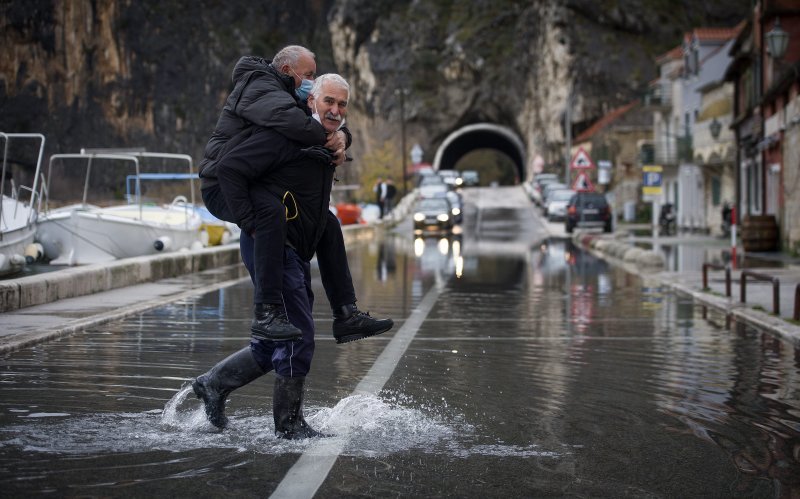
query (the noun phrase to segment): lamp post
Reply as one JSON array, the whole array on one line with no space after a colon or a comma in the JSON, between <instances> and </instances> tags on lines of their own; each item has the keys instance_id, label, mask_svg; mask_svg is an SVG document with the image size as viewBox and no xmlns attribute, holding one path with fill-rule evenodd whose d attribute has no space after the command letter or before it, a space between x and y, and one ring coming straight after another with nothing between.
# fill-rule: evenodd
<instances>
[{"instance_id":1,"label":"lamp post","mask_svg":"<svg viewBox=\"0 0 800 499\"><path fill-rule=\"evenodd\" d=\"M401 123L401 139L402 161L403 183L403 191L404 195L408 193L407 180L408 180L406 154L406 128L404 106L405 97L411 92L406 88L400 88L395 90L395 95L399 96Z\"/></svg>"},{"instance_id":2,"label":"lamp post","mask_svg":"<svg viewBox=\"0 0 800 499\"><path fill-rule=\"evenodd\" d=\"M709 126L711 135L714 140L718 139L721 132L722 125L721 124L717 119L715 116Z\"/></svg>"}]
</instances>

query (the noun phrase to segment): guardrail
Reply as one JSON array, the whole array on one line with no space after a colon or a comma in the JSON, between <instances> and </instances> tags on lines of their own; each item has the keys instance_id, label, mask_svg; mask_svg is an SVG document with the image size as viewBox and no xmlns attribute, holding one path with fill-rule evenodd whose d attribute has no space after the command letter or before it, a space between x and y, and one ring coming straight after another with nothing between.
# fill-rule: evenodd
<instances>
[{"instance_id":1,"label":"guardrail","mask_svg":"<svg viewBox=\"0 0 800 499\"><path fill-rule=\"evenodd\" d=\"M773 314L780 316L780 280L776 277L748 270L743 270L741 273L740 300L742 303L746 303L746 288L747 276L759 281L772 282L773 288ZM796 305L795 310L795 316L798 313ZM796 304L798 299L796 291Z\"/></svg>"},{"instance_id":2,"label":"guardrail","mask_svg":"<svg viewBox=\"0 0 800 499\"><path fill-rule=\"evenodd\" d=\"M708 269L723 270L725 271L725 283L726 297L731 297L732 294L731 289L731 271L730 266L710 263L703 263L702 268L702 281L704 290L709 289L708 282Z\"/></svg>"}]
</instances>

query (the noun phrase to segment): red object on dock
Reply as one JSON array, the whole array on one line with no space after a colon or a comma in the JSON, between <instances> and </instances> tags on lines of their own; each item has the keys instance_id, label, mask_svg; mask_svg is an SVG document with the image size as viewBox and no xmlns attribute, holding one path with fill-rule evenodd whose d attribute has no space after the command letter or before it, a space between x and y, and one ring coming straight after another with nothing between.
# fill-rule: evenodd
<instances>
[{"instance_id":1,"label":"red object on dock","mask_svg":"<svg viewBox=\"0 0 800 499\"><path fill-rule=\"evenodd\" d=\"M361 214L361 209L358 205L350 203L340 203L336 205L337 215L342 225L356 224L360 222Z\"/></svg>"}]
</instances>

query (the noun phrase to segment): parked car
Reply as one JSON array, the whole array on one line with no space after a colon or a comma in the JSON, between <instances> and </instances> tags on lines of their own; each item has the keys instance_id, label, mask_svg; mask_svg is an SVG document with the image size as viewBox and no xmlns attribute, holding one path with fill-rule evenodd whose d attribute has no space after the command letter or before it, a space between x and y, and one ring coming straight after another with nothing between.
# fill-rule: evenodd
<instances>
[{"instance_id":1,"label":"parked car","mask_svg":"<svg viewBox=\"0 0 800 499\"><path fill-rule=\"evenodd\" d=\"M449 191L446 195L447 200L450 202L451 208L451 213L453 220L455 224L460 224L463 220L463 200L461 194L454 191Z\"/></svg>"},{"instance_id":2,"label":"parked car","mask_svg":"<svg viewBox=\"0 0 800 499\"><path fill-rule=\"evenodd\" d=\"M544 208L544 214L549 221L557 221L565 219L567 205L569 201L575 193L577 192L571 189L556 189L558 190L551 191L548 197L548 200Z\"/></svg>"},{"instance_id":3,"label":"parked car","mask_svg":"<svg viewBox=\"0 0 800 499\"><path fill-rule=\"evenodd\" d=\"M446 197L434 197L432 198L424 198L420 200L413 215L414 227L415 232L450 232L455 224L451 213L451 206Z\"/></svg>"},{"instance_id":4,"label":"parked car","mask_svg":"<svg viewBox=\"0 0 800 499\"><path fill-rule=\"evenodd\" d=\"M543 200L542 195L542 191L545 185L552 183L559 182L558 176L555 174L542 173L535 176L530 185L530 191L529 193L532 200L538 205L542 205Z\"/></svg>"},{"instance_id":5,"label":"parked car","mask_svg":"<svg viewBox=\"0 0 800 499\"><path fill-rule=\"evenodd\" d=\"M550 182L543 185L541 192L541 203L542 207L546 207L546 206L549 201L549 197L554 190L564 189L568 189L571 187L561 182Z\"/></svg>"},{"instance_id":6,"label":"parked car","mask_svg":"<svg viewBox=\"0 0 800 499\"><path fill-rule=\"evenodd\" d=\"M572 233L575 227L588 228L602 228L604 232L612 232L612 219L610 207L604 195L600 193L592 192L578 192L571 197L567 205L565 224L566 233Z\"/></svg>"},{"instance_id":7,"label":"parked car","mask_svg":"<svg viewBox=\"0 0 800 499\"><path fill-rule=\"evenodd\" d=\"M471 170L464 170L461 174L463 181L463 186L475 186L479 185L479 175L477 171Z\"/></svg>"},{"instance_id":8,"label":"parked car","mask_svg":"<svg viewBox=\"0 0 800 499\"><path fill-rule=\"evenodd\" d=\"M419 186L419 193L421 198L444 197L449 189L448 185L444 181L439 175L433 174L431 175L426 175L421 178Z\"/></svg>"}]
</instances>

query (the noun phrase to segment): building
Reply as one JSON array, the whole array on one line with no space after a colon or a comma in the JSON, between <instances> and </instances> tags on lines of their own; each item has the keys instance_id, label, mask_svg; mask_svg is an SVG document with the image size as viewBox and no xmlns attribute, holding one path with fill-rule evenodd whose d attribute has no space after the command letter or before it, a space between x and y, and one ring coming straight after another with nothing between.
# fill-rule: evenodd
<instances>
[{"instance_id":1,"label":"building","mask_svg":"<svg viewBox=\"0 0 800 499\"><path fill-rule=\"evenodd\" d=\"M736 139L737 200L736 205L741 216L743 227L743 245L747 251L748 223L774 223L776 231L775 239L786 250L800 253L800 225L797 221L800 214L800 152L798 152L800 112L800 66L800 7L796 0L761 0L755 3L752 13L730 49L731 60L724 77L734 85L734 103L732 128ZM759 244L759 249L773 248Z\"/></svg>"}]
</instances>

